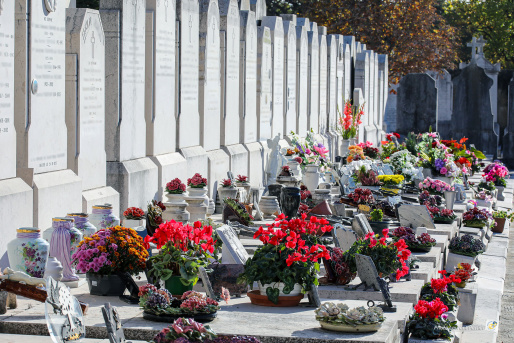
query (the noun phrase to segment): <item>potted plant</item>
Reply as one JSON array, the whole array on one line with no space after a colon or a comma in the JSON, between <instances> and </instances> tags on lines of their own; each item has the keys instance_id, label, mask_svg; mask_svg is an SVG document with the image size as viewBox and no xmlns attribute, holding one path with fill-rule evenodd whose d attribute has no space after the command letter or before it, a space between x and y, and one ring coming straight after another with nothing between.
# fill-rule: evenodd
<instances>
[{"instance_id":1,"label":"potted plant","mask_svg":"<svg viewBox=\"0 0 514 343\"><path fill-rule=\"evenodd\" d=\"M454 188L446 182L428 177L422 182L418 184L421 191L427 190L425 191L427 191L432 195L444 196L444 192L446 191L450 191L454 190Z\"/></svg>"},{"instance_id":2,"label":"potted plant","mask_svg":"<svg viewBox=\"0 0 514 343\"><path fill-rule=\"evenodd\" d=\"M195 291L190 291L186 292L179 298L174 297L168 290L162 288L158 290L153 284L147 284L139 287L139 305L143 312L143 318L155 321L168 321L176 319L180 317L185 318L191 318L202 321L208 321L212 320L216 317L216 313L220 308L218 302L213 299L209 298L203 294Z\"/></svg>"},{"instance_id":3,"label":"potted plant","mask_svg":"<svg viewBox=\"0 0 514 343\"><path fill-rule=\"evenodd\" d=\"M383 237L377 240L374 234L368 233L364 239L358 240L344 253L345 261L347 262L352 273L357 272L355 255L360 254L370 256L375 264L379 276L384 277L396 272L396 279L398 280L403 276L407 274L409 270L406 262L410 254L403 238L393 243L387 243L389 229L383 229Z\"/></svg>"},{"instance_id":4,"label":"potted plant","mask_svg":"<svg viewBox=\"0 0 514 343\"><path fill-rule=\"evenodd\" d=\"M455 237L450 241L449 250L447 261L445 268L449 271L453 271L456 266L460 263L464 262L472 265L475 263L476 257L480 254L485 250L485 246L480 239L476 238L468 234L466 234L460 237Z\"/></svg>"},{"instance_id":5,"label":"potted plant","mask_svg":"<svg viewBox=\"0 0 514 343\"><path fill-rule=\"evenodd\" d=\"M438 298L430 302L419 299L418 303L414 307L415 314L411 315L407 323L406 327L411 336L420 339L437 339L450 340L453 336L451 330L457 328L456 321L450 321L445 313L448 309Z\"/></svg>"},{"instance_id":6,"label":"potted plant","mask_svg":"<svg viewBox=\"0 0 514 343\"><path fill-rule=\"evenodd\" d=\"M400 239L404 239L407 245L409 250L413 252L429 252L432 247L436 245L436 240L431 237L428 233L423 233L418 236L415 235L414 230L408 227L398 227L393 231L392 236L393 240L397 241Z\"/></svg>"},{"instance_id":7,"label":"potted plant","mask_svg":"<svg viewBox=\"0 0 514 343\"><path fill-rule=\"evenodd\" d=\"M457 278L460 279L460 282L455 284L456 287L463 288L466 286L467 281L473 277L476 273L469 263L459 263L453 275Z\"/></svg>"},{"instance_id":8,"label":"potted plant","mask_svg":"<svg viewBox=\"0 0 514 343\"><path fill-rule=\"evenodd\" d=\"M462 281L453 274L446 277L446 271L443 270L438 272L443 277L439 278L432 278L430 282L425 283L420 292L420 300L424 300L429 302L438 299L442 301L445 306L447 306L448 310L452 311L456 309L459 303L459 294L457 289L454 285L455 283L459 283Z\"/></svg>"},{"instance_id":9,"label":"potted plant","mask_svg":"<svg viewBox=\"0 0 514 343\"><path fill-rule=\"evenodd\" d=\"M224 224L228 221L236 221L246 226L250 226L253 222L254 218L247 210L245 206L238 201L234 199L230 198L226 198L224 201L224 205L222 221Z\"/></svg>"},{"instance_id":10,"label":"potted plant","mask_svg":"<svg viewBox=\"0 0 514 343\"><path fill-rule=\"evenodd\" d=\"M218 335L207 325L201 324L189 318L179 318L170 325L159 332L150 343L196 343L200 342L207 343L260 343L260 341L254 337L244 336L234 336Z\"/></svg>"},{"instance_id":11,"label":"potted plant","mask_svg":"<svg viewBox=\"0 0 514 343\"><path fill-rule=\"evenodd\" d=\"M222 186L218 188L219 199L222 204L226 200L224 199L230 198L234 199L237 197L238 191L238 190L233 183L231 179L223 179L221 185Z\"/></svg>"},{"instance_id":12,"label":"potted plant","mask_svg":"<svg viewBox=\"0 0 514 343\"><path fill-rule=\"evenodd\" d=\"M215 243L212 237L213 231L212 226L208 225L202 226L202 222L196 221L193 226L179 222L169 221L160 225L152 236L145 237L145 244L155 243L160 252L156 255L152 256L149 260L148 276L153 280L153 283L163 280L166 288L173 294L180 295L189 290L197 283L198 279L199 268L208 266L213 258L214 248Z\"/></svg>"},{"instance_id":13,"label":"potted plant","mask_svg":"<svg viewBox=\"0 0 514 343\"><path fill-rule=\"evenodd\" d=\"M165 191L166 191L165 195L167 198L169 203L181 203L181 204L185 203L186 189L186 185L182 183L180 179L179 178L175 178L166 184L166 186Z\"/></svg>"},{"instance_id":14,"label":"potted plant","mask_svg":"<svg viewBox=\"0 0 514 343\"><path fill-rule=\"evenodd\" d=\"M418 197L418 199L420 204L423 204L429 206L438 206L442 204L442 197L439 195L432 195L426 190L422 190Z\"/></svg>"},{"instance_id":15,"label":"potted plant","mask_svg":"<svg viewBox=\"0 0 514 343\"><path fill-rule=\"evenodd\" d=\"M348 284L356 277L357 273L351 271L348 263L346 262L344 252L341 248L335 247L326 247L330 255L330 259L323 259L324 264L326 273L326 282L331 284L344 285Z\"/></svg>"},{"instance_id":16,"label":"potted plant","mask_svg":"<svg viewBox=\"0 0 514 343\"><path fill-rule=\"evenodd\" d=\"M356 178L357 182L359 182L362 188L366 188L377 191L380 187L381 184L378 178L376 173L372 170L368 170L367 171L366 166L361 166L359 170L358 170L356 174Z\"/></svg>"},{"instance_id":17,"label":"potted plant","mask_svg":"<svg viewBox=\"0 0 514 343\"><path fill-rule=\"evenodd\" d=\"M390 162L391 166L396 174L401 174L404 169L409 169L413 167L416 162L416 157L406 149L404 149L394 153L390 155Z\"/></svg>"},{"instance_id":18,"label":"potted plant","mask_svg":"<svg viewBox=\"0 0 514 343\"><path fill-rule=\"evenodd\" d=\"M202 177L202 175L196 172L192 178L188 178L187 183L188 189L187 189L190 196L195 197L205 197L208 202L207 191L207 179Z\"/></svg>"},{"instance_id":19,"label":"potted plant","mask_svg":"<svg viewBox=\"0 0 514 343\"><path fill-rule=\"evenodd\" d=\"M498 200L503 201L504 199L503 192L506 186L506 178L508 178L509 170L502 164L496 161L494 163L487 166L484 170L483 176L487 182L493 182L498 191Z\"/></svg>"},{"instance_id":20,"label":"potted plant","mask_svg":"<svg viewBox=\"0 0 514 343\"><path fill-rule=\"evenodd\" d=\"M466 211L463 215L463 221L465 226L470 227L482 228L487 226L490 219L492 219L492 214L486 209L479 209L478 207L474 207Z\"/></svg>"},{"instance_id":21,"label":"potted plant","mask_svg":"<svg viewBox=\"0 0 514 343\"><path fill-rule=\"evenodd\" d=\"M123 216L124 216L123 225L128 228L146 227L145 226L145 219L146 215L144 211L142 209L135 207L131 207L124 211Z\"/></svg>"},{"instance_id":22,"label":"potted plant","mask_svg":"<svg viewBox=\"0 0 514 343\"><path fill-rule=\"evenodd\" d=\"M240 187L243 187L249 184L248 180L248 176L242 175L237 175L236 180L236 185Z\"/></svg>"},{"instance_id":23,"label":"potted plant","mask_svg":"<svg viewBox=\"0 0 514 343\"><path fill-rule=\"evenodd\" d=\"M360 212L369 213L371 209L369 206L375 204L375 199L372 194L371 190L363 188L356 188L352 193L348 194L348 197L354 206L358 207Z\"/></svg>"},{"instance_id":24,"label":"potted plant","mask_svg":"<svg viewBox=\"0 0 514 343\"><path fill-rule=\"evenodd\" d=\"M380 153L378 148L374 148L373 145L373 143L369 141L364 142L357 145L360 146L363 150L364 155L369 158L375 160L380 158Z\"/></svg>"},{"instance_id":25,"label":"potted plant","mask_svg":"<svg viewBox=\"0 0 514 343\"><path fill-rule=\"evenodd\" d=\"M382 185L381 189L385 191L395 193L393 194L398 194L400 190L402 182L404 181L404 176L402 175L379 175L378 178Z\"/></svg>"},{"instance_id":26,"label":"potted plant","mask_svg":"<svg viewBox=\"0 0 514 343\"><path fill-rule=\"evenodd\" d=\"M310 291L311 285L318 285L317 274L320 258L331 259L325 246L318 244L318 239L315 235L317 231L330 232L332 229L327 220L313 217L307 222L305 213L298 219L285 220L285 214L280 214L274 223L265 228L260 227L253 237L258 238L263 244L246 263L244 272L239 277L240 282L251 286L255 282L259 283L259 291L253 291L248 293L252 303L266 306L283 305L279 303L289 296L298 299L288 306L296 306L303 297L302 292Z\"/></svg>"},{"instance_id":27,"label":"potted plant","mask_svg":"<svg viewBox=\"0 0 514 343\"><path fill-rule=\"evenodd\" d=\"M380 307L372 306L367 309L361 306L350 310L346 304L342 303L325 302L320 307L315 310L316 319L320 324L322 328L332 331L347 332L371 332L378 331L385 320L382 309Z\"/></svg>"},{"instance_id":28,"label":"potted plant","mask_svg":"<svg viewBox=\"0 0 514 343\"><path fill-rule=\"evenodd\" d=\"M370 212L370 218L369 223L375 234L381 234L383 230L387 228L391 225L391 221L389 220L383 220L383 211L380 209L375 209Z\"/></svg>"},{"instance_id":29,"label":"potted plant","mask_svg":"<svg viewBox=\"0 0 514 343\"><path fill-rule=\"evenodd\" d=\"M351 100L346 100L344 107L342 116L338 109L338 119L336 128L336 132L340 135L342 139L339 149L339 155L342 156L346 155L351 144L351 140L357 136L359 126L361 123L360 119L364 113L363 109L364 103L358 109L356 106L352 105Z\"/></svg>"},{"instance_id":30,"label":"potted plant","mask_svg":"<svg viewBox=\"0 0 514 343\"><path fill-rule=\"evenodd\" d=\"M440 209L434 206L430 206L426 205L433 219L434 223L450 224L451 223L457 218L453 210L445 209Z\"/></svg>"},{"instance_id":31,"label":"potted plant","mask_svg":"<svg viewBox=\"0 0 514 343\"><path fill-rule=\"evenodd\" d=\"M119 226L103 229L97 232L90 237L86 237L80 242L76 251L72 256L72 260L76 265L77 270L81 273L86 273L89 288L91 295L122 295L125 289L125 285L118 274L127 273L131 275L135 275L143 271L146 266L146 260L149 255L143 243L143 239L139 236L135 230Z\"/></svg>"},{"instance_id":32,"label":"potted plant","mask_svg":"<svg viewBox=\"0 0 514 343\"><path fill-rule=\"evenodd\" d=\"M494 220L495 220L495 224L492 228L492 231L496 233L502 233L507 219L509 219L509 223L514 217L514 212L508 211L498 210L500 211L494 211L492 215Z\"/></svg>"},{"instance_id":33,"label":"potted plant","mask_svg":"<svg viewBox=\"0 0 514 343\"><path fill-rule=\"evenodd\" d=\"M485 190L491 192L492 192L497 189L496 188L494 182L492 181L480 180L482 181L478 184L477 188L480 192L480 190Z\"/></svg>"}]
</instances>

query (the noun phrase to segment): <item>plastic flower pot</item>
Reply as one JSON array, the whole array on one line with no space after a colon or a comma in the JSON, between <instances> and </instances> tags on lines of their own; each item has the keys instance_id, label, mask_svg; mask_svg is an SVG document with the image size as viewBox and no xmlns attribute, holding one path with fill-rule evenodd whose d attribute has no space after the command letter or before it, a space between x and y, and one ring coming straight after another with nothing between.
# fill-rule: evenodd
<instances>
[{"instance_id":1,"label":"plastic flower pot","mask_svg":"<svg viewBox=\"0 0 514 343\"><path fill-rule=\"evenodd\" d=\"M86 273L87 280L89 289L91 295L108 296L118 296L123 295L126 287L122 280L119 276L115 274L109 275L100 275L92 273Z\"/></svg>"},{"instance_id":2,"label":"plastic flower pot","mask_svg":"<svg viewBox=\"0 0 514 343\"><path fill-rule=\"evenodd\" d=\"M497 233L501 233L504 231L504 227L506 222L506 218L494 218L496 225L492 227L492 232Z\"/></svg>"},{"instance_id":3,"label":"plastic flower pot","mask_svg":"<svg viewBox=\"0 0 514 343\"><path fill-rule=\"evenodd\" d=\"M187 285L189 286L184 285L181 281L181 276L171 276L169 279L165 280L165 287L172 295L176 296L180 296L184 293L193 289L193 284Z\"/></svg>"}]
</instances>

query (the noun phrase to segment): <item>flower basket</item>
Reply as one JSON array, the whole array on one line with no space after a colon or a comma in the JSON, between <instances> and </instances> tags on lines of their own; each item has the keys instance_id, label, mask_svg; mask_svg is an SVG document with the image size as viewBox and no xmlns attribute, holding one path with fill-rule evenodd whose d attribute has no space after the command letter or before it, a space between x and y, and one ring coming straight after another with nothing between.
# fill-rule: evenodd
<instances>
[{"instance_id":1,"label":"flower basket","mask_svg":"<svg viewBox=\"0 0 514 343\"><path fill-rule=\"evenodd\" d=\"M252 304L260 306L277 307L294 307L299 305L300 301L304 298L304 293L296 296L278 296L278 302L274 303L270 300L269 300L267 295L262 295L260 291L254 290L247 293L248 297L249 297Z\"/></svg>"},{"instance_id":2,"label":"flower basket","mask_svg":"<svg viewBox=\"0 0 514 343\"><path fill-rule=\"evenodd\" d=\"M392 225L392 221L388 220L386 221L369 221L369 223L374 233L377 234L381 235L382 234L382 230L385 229L390 228L388 227Z\"/></svg>"},{"instance_id":3,"label":"flower basket","mask_svg":"<svg viewBox=\"0 0 514 343\"><path fill-rule=\"evenodd\" d=\"M322 328L333 331L346 332L370 332L377 331L385 320L382 309L379 307L368 307L370 308L359 307L351 309L346 304L342 303L324 302L320 307L315 310L316 318L319 322Z\"/></svg>"}]
</instances>

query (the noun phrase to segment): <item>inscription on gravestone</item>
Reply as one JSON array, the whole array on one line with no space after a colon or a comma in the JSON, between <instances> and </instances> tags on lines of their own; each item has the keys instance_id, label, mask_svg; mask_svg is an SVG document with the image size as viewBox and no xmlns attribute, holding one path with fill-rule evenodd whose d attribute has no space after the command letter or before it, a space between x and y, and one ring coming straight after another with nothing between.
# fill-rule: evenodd
<instances>
[{"instance_id":1,"label":"inscription on gravestone","mask_svg":"<svg viewBox=\"0 0 514 343\"><path fill-rule=\"evenodd\" d=\"M373 232L365 215L363 214L356 214L352 222L352 229L354 230L358 237L363 237L367 234Z\"/></svg>"},{"instance_id":2,"label":"inscription on gravestone","mask_svg":"<svg viewBox=\"0 0 514 343\"><path fill-rule=\"evenodd\" d=\"M222 264L245 264L249 256L234 230L230 225L224 225L216 230L223 242L222 253Z\"/></svg>"}]
</instances>

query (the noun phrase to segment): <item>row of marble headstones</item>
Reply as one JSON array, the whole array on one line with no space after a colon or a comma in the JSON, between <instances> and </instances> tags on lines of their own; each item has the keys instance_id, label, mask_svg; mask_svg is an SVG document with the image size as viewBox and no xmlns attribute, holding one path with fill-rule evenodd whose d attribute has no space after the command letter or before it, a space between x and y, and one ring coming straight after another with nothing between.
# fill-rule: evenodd
<instances>
[{"instance_id":1,"label":"row of marble headstones","mask_svg":"<svg viewBox=\"0 0 514 343\"><path fill-rule=\"evenodd\" d=\"M401 79L397 92L396 117L396 124L395 131L403 135L413 132L426 132L430 127L440 133L442 137L453 138L467 137L481 150L490 155L501 155L501 149L508 158L514 160L509 144L514 148L514 139L510 138L510 132L514 132L514 72L510 70L500 71L500 63L492 64L484 57L483 48L485 42L482 37L472 41L468 46L472 48L472 56L470 64L461 63L459 70L450 72L446 71L408 74Z\"/></svg>"},{"instance_id":2,"label":"row of marble headstones","mask_svg":"<svg viewBox=\"0 0 514 343\"><path fill-rule=\"evenodd\" d=\"M100 11L67 8L58 2L18 0L5 3L0 12L1 75L0 90L0 189L1 227L11 229L23 226L49 227L52 213L64 209L69 212L90 212L93 203L113 203L116 211L131 206L145 207L147 199L161 198L164 184L176 176L184 179L197 172L208 175L210 180L218 180L229 169L261 181L266 149L259 141L292 131L304 132L311 128L329 137L344 100L352 97L354 87L361 90L354 102L370 107L364 123L373 132L380 132L380 104L384 102L387 76L387 55L379 56L350 37L326 34L326 29L304 19L293 16L266 17L265 2L196 0L100 1ZM6 249L0 244L0 255Z\"/></svg>"}]
</instances>

